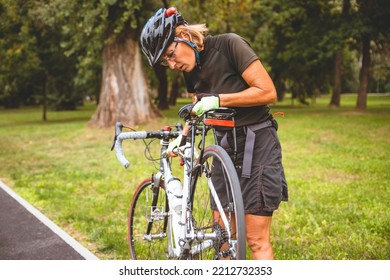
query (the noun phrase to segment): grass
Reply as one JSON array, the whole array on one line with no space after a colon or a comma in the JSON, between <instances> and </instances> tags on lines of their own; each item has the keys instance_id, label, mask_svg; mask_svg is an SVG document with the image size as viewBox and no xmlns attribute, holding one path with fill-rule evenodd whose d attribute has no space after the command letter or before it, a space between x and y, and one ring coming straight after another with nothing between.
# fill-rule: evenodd
<instances>
[{"instance_id":1,"label":"grass","mask_svg":"<svg viewBox=\"0 0 390 280\"><path fill-rule=\"evenodd\" d=\"M390 213L389 209L390 193L390 96L369 96L367 112L359 112L354 110L356 100L355 96L342 96L342 108L332 109L327 106L329 96L318 99L316 105L308 107L302 105L291 107L291 101L287 100L272 107L272 112L283 111L287 115L284 119L277 117L279 124L279 135L282 144L286 176L289 184L290 201L281 205L274 215L272 231L272 238L276 259L390 259ZM136 185L156 170L144 157L143 142L131 140L125 148L132 165L128 171L120 166L110 148L114 129L95 129L86 126L96 107L90 104L73 112L49 112L47 122L42 122L40 108L26 108L15 110L0 110L0 179L60 226L101 259L125 259L129 257L126 238L128 206ZM181 100L178 105L164 113L165 118L136 128L140 130L157 129L166 124L174 124L178 121L176 111L186 100Z\"/></svg>"}]
</instances>

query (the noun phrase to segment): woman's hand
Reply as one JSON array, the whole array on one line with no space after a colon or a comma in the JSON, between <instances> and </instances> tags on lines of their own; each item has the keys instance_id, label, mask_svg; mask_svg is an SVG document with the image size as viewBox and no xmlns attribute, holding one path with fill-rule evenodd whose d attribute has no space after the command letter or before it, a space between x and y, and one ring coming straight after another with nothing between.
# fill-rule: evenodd
<instances>
[{"instance_id":1,"label":"woman's hand","mask_svg":"<svg viewBox=\"0 0 390 280\"><path fill-rule=\"evenodd\" d=\"M176 157L178 156L177 149L179 149L182 141L183 136L182 135L178 135L180 136L178 137L169 143L168 150L167 148L167 153L169 157Z\"/></svg>"},{"instance_id":2,"label":"woman's hand","mask_svg":"<svg viewBox=\"0 0 390 280\"><path fill-rule=\"evenodd\" d=\"M172 141L171 141L169 145L168 144L167 155L170 157L176 157L178 156L177 152L174 151L178 149L181 147L186 145L186 138L189 132L190 126L186 123L182 131L182 134L178 137Z\"/></svg>"},{"instance_id":3,"label":"woman's hand","mask_svg":"<svg viewBox=\"0 0 390 280\"><path fill-rule=\"evenodd\" d=\"M219 108L220 106L219 96L209 96L208 97L204 97L199 101L196 103L192 110L194 114L195 114L198 116L202 115L204 113L209 110Z\"/></svg>"}]
</instances>

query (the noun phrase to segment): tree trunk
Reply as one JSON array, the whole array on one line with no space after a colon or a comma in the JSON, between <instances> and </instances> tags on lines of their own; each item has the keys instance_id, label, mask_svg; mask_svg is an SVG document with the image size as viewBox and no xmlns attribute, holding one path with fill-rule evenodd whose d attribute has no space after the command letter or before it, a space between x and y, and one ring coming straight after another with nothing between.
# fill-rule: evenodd
<instances>
[{"instance_id":1,"label":"tree trunk","mask_svg":"<svg viewBox=\"0 0 390 280\"><path fill-rule=\"evenodd\" d=\"M341 91L342 86L341 85L342 71L343 51L344 43L342 43L339 50L338 51L335 55L334 66L334 77L333 92L330 103L330 106L335 107L340 107ZM351 8L350 0L343 0L342 12L341 17L341 21L342 25L349 24L350 24L350 6Z\"/></svg>"},{"instance_id":2,"label":"tree trunk","mask_svg":"<svg viewBox=\"0 0 390 280\"><path fill-rule=\"evenodd\" d=\"M274 75L273 80L276 88L277 94L277 101L279 102L283 101L285 95L286 89L285 82L280 78L280 74L279 71Z\"/></svg>"},{"instance_id":3,"label":"tree trunk","mask_svg":"<svg viewBox=\"0 0 390 280\"><path fill-rule=\"evenodd\" d=\"M154 66L154 71L158 80L158 96L157 105L160 110L162 110L169 109L168 98L168 81L166 71L166 67L159 65Z\"/></svg>"},{"instance_id":4,"label":"tree trunk","mask_svg":"<svg viewBox=\"0 0 390 280\"><path fill-rule=\"evenodd\" d=\"M47 117L48 99L48 90L49 76L47 72L47 70L45 70L43 76L43 89L42 104L43 108L42 115L42 119L43 121L47 121Z\"/></svg>"},{"instance_id":5,"label":"tree trunk","mask_svg":"<svg viewBox=\"0 0 390 280\"><path fill-rule=\"evenodd\" d=\"M282 102L284 99L286 91L286 86L284 81L277 81L275 84L275 85L277 92L277 100L278 102Z\"/></svg>"},{"instance_id":6,"label":"tree trunk","mask_svg":"<svg viewBox=\"0 0 390 280\"><path fill-rule=\"evenodd\" d=\"M342 54L342 50L340 50L336 53L334 61L334 78L333 91L330 103L331 108L332 107L340 107L341 86L341 70Z\"/></svg>"},{"instance_id":7,"label":"tree trunk","mask_svg":"<svg viewBox=\"0 0 390 280\"><path fill-rule=\"evenodd\" d=\"M356 108L359 110L365 110L367 106L367 94L368 84L369 74L370 60L371 62L370 53L370 38L369 34L364 34L362 37L362 64L360 72L360 82L358 95L357 104Z\"/></svg>"},{"instance_id":8,"label":"tree trunk","mask_svg":"<svg viewBox=\"0 0 390 280\"><path fill-rule=\"evenodd\" d=\"M176 105L176 101L179 96L179 92L181 79L181 72L176 72L172 82L171 90L170 93L169 104L173 106Z\"/></svg>"},{"instance_id":9,"label":"tree trunk","mask_svg":"<svg viewBox=\"0 0 390 280\"><path fill-rule=\"evenodd\" d=\"M113 126L118 121L127 126L131 126L148 122L154 119L158 116L161 116L157 109L153 107L142 66L140 52L137 41L128 35L126 37L118 39L112 43L104 47L103 54L103 65L102 82L99 100L99 104L96 111L89 124L100 128Z\"/></svg>"}]
</instances>

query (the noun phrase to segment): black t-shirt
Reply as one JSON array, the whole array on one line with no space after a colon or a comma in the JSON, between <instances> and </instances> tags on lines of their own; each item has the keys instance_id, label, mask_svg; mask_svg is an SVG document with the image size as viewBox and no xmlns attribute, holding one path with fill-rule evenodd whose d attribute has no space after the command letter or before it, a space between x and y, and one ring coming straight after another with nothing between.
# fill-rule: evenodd
<instances>
[{"instance_id":1,"label":"black t-shirt","mask_svg":"<svg viewBox=\"0 0 390 280\"><path fill-rule=\"evenodd\" d=\"M232 33L206 37L204 50L200 54L200 58L201 70L195 68L192 72L184 73L187 89L191 93L232 93L242 91L249 87L241 75L250 64L258 58L248 43L241 37ZM236 125L239 126L247 125L261 122L265 120L269 117L269 106L263 105L264 106L242 107L233 107L237 111L236 118Z\"/></svg>"}]
</instances>

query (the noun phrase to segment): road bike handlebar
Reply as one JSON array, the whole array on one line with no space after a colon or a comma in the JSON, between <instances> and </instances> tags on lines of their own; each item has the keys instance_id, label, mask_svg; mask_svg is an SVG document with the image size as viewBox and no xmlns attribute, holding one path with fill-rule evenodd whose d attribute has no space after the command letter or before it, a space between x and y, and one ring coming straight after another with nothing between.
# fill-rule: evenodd
<instances>
[{"instance_id":1,"label":"road bike handlebar","mask_svg":"<svg viewBox=\"0 0 390 280\"><path fill-rule=\"evenodd\" d=\"M163 139L169 141L169 139L177 138L181 134L178 131L174 132L170 131L170 127L164 127L163 130L151 132L144 131L126 132L122 132L123 125L118 122L115 127L115 136L113 144L111 150L115 147L116 155L119 162L126 168L130 167L130 162L126 158L123 153L122 144L123 140L132 139L146 139L150 138ZM180 123L176 125L177 129L181 129L179 128L183 126Z\"/></svg>"},{"instance_id":2,"label":"road bike handlebar","mask_svg":"<svg viewBox=\"0 0 390 280\"><path fill-rule=\"evenodd\" d=\"M115 142L116 154L118 161L127 169L130 165L129 161L128 161L124 155L122 147L122 141L126 139L145 139L147 135L147 131L142 131L138 132L123 132L118 135L117 134L117 138Z\"/></svg>"},{"instance_id":3,"label":"road bike handlebar","mask_svg":"<svg viewBox=\"0 0 390 280\"><path fill-rule=\"evenodd\" d=\"M176 138L180 135L180 131L184 128L181 123L177 123L176 126L177 131L173 132L171 131L171 127L167 126L162 129L163 130L152 132L142 131L126 132L122 132L123 126L120 122L117 122L115 126L115 137L111 149L112 151L116 146L116 155L119 162L126 168L127 168L131 165L124 155L122 147L122 141L128 139L145 139L150 138L163 139L167 141L171 139ZM211 127L215 126L234 127L234 110L226 108L219 108L217 109L213 109L206 112L199 117L195 119L195 124L202 120L204 121L204 125L211 126ZM194 118L192 111L194 104L186 104L178 111L178 116L186 122Z\"/></svg>"}]
</instances>

